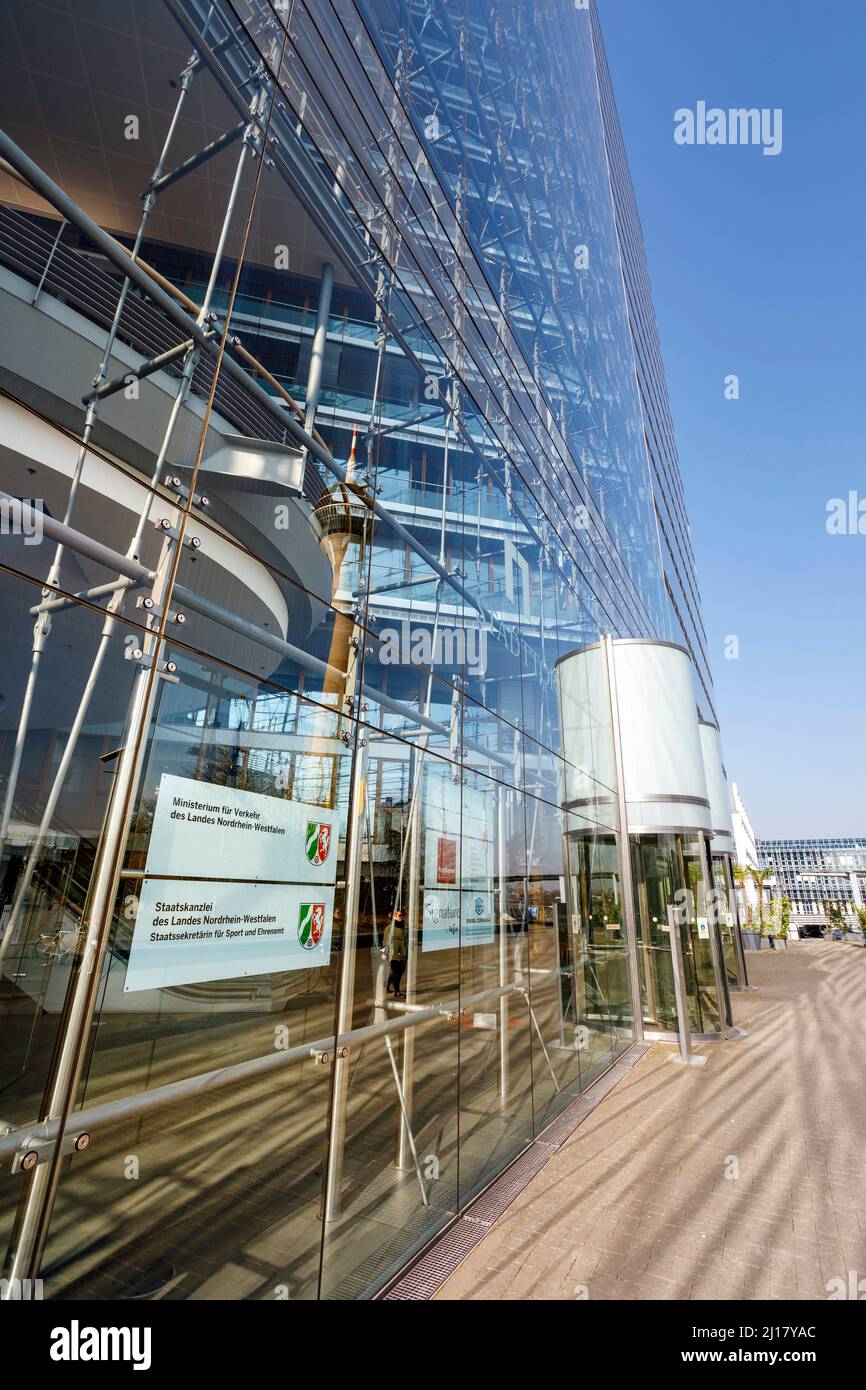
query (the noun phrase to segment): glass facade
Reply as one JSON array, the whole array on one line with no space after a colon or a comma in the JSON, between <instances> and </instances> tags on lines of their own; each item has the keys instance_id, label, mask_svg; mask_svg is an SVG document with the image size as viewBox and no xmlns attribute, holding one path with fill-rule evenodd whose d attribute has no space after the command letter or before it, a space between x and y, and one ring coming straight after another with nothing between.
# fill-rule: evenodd
<instances>
[{"instance_id":1,"label":"glass facade","mask_svg":"<svg viewBox=\"0 0 866 1390\"><path fill-rule=\"evenodd\" d=\"M623 218L610 188L611 116L599 99L595 14L567 5L237 0L59 4L7 3L0 187L2 615L6 637L0 724L2 819L0 1028L3 1068L0 1203L9 1270L43 1275L47 1297L370 1298L635 1039L608 689L585 690L599 756L569 764L554 664L601 634L666 639L673 625L622 264ZM720 1027L707 946L690 926L703 912L699 842L662 834L636 856L644 1013L671 1028L671 992L652 955L672 886L692 895L682 946L698 1032ZM563 791L575 777L591 792L577 809Z\"/></svg>"}]
</instances>

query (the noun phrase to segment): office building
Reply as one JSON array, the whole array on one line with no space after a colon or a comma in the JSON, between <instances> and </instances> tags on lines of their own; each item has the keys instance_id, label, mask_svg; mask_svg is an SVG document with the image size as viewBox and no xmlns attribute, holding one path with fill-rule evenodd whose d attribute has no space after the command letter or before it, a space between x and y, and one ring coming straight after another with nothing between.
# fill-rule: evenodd
<instances>
[{"instance_id":1,"label":"office building","mask_svg":"<svg viewBox=\"0 0 866 1390\"><path fill-rule=\"evenodd\" d=\"M575 1099L642 1037L718 1041L734 1035L730 993L745 981L730 878L732 831L679 471L640 234L594 8L555 3L403 3L399 0L127 0L117 5L6 0L0 182L0 442L4 651L0 729L3 1090L0 1186L9 1272L45 1280L46 1297L368 1298L376 1295Z\"/></svg>"},{"instance_id":2,"label":"office building","mask_svg":"<svg viewBox=\"0 0 866 1390\"><path fill-rule=\"evenodd\" d=\"M825 926L829 924L826 908L828 904L838 904L851 926L858 923L856 909L866 906L866 839L853 837L804 839L758 839L757 846L762 867L769 869L773 876L773 897L788 897L792 905L792 923L796 929L807 924Z\"/></svg>"}]
</instances>

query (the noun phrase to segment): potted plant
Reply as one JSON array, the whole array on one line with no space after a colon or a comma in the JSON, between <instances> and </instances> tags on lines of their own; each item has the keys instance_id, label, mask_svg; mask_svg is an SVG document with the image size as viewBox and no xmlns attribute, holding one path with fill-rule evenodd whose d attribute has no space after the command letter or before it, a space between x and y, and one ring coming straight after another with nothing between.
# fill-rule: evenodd
<instances>
[{"instance_id":1,"label":"potted plant","mask_svg":"<svg viewBox=\"0 0 866 1390\"><path fill-rule=\"evenodd\" d=\"M752 910L747 891L747 884L752 874L751 866L737 863L732 866L732 874L740 892L746 920L739 925L744 949L749 950L759 950L761 945L761 937L760 930L753 922Z\"/></svg>"},{"instance_id":2,"label":"potted plant","mask_svg":"<svg viewBox=\"0 0 866 1390\"><path fill-rule=\"evenodd\" d=\"M784 896L779 902L779 911L776 944L778 949L787 949L787 944L790 932L790 922L792 910L792 901Z\"/></svg>"}]
</instances>

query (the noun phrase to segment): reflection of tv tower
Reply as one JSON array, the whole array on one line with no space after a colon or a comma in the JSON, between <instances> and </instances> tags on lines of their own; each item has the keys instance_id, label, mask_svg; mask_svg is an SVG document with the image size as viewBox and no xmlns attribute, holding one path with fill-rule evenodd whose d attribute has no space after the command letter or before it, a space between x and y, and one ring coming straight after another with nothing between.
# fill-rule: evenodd
<instances>
[{"instance_id":1,"label":"reflection of tv tower","mask_svg":"<svg viewBox=\"0 0 866 1390\"><path fill-rule=\"evenodd\" d=\"M363 590L366 547L371 539L374 514L370 506L365 485L358 482L356 453L358 426L354 426L344 481L335 483L316 506L313 513L313 524L318 532L320 545L330 564L332 576L331 607L332 634L327 660L329 671L323 676L323 703L335 705L338 716L349 713L355 692L358 645L362 637L356 637L356 594Z\"/></svg>"}]
</instances>

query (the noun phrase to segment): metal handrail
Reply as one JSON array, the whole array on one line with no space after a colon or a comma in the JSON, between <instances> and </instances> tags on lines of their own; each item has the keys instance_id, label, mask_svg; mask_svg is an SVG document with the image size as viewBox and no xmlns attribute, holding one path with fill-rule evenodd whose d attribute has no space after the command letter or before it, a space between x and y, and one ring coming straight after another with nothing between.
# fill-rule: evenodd
<instances>
[{"instance_id":1,"label":"metal handrail","mask_svg":"<svg viewBox=\"0 0 866 1390\"><path fill-rule=\"evenodd\" d=\"M511 982L469 996L438 1003L387 1021L366 1026L246 1060L82 1109L71 1116L70 1134L93 1133L121 1122L136 1119L151 1112L261 1076L291 1064L311 1058L333 1057L337 1050L354 1045L361 1045L380 1037L390 1037L426 1023L454 1016L480 1003L514 993L526 994L525 986ZM60 1122L56 1119L44 1123L35 1121L21 1126L0 1137L0 1161L35 1147L40 1156L56 1143L59 1136Z\"/></svg>"}]
</instances>

